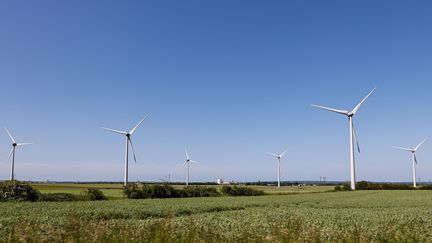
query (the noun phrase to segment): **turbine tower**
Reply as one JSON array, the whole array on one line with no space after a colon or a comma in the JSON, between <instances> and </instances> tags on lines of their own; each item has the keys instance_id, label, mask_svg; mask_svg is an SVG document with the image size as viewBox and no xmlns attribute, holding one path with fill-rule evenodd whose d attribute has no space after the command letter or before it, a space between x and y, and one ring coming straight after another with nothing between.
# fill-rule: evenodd
<instances>
[{"instance_id":1,"label":"turbine tower","mask_svg":"<svg viewBox=\"0 0 432 243\"><path fill-rule=\"evenodd\" d=\"M280 154L275 154L266 152L266 154L270 155L274 157L278 160L278 188L280 188L280 171L281 159L285 153L286 153L288 149L285 150L285 151Z\"/></svg>"},{"instance_id":2,"label":"turbine tower","mask_svg":"<svg viewBox=\"0 0 432 243\"><path fill-rule=\"evenodd\" d=\"M357 112L361 106L369 97L376 89L375 87L366 97L357 104L352 111L340 110L326 107L317 105L312 105L312 106L328 111L334 112L340 114L345 115L348 117L349 125L349 129L350 135L349 133L350 149L350 159L351 185L351 189L355 191L355 185L356 181L355 176L355 161L354 146L354 142L356 143L357 149L360 154L360 148L358 142L355 128L353 122L353 117Z\"/></svg>"},{"instance_id":3,"label":"turbine tower","mask_svg":"<svg viewBox=\"0 0 432 243\"><path fill-rule=\"evenodd\" d=\"M417 186L416 179L416 167L417 163L416 152L420 147L427 139L426 137L423 141L414 148L412 149L400 147L396 147L394 146L393 148L406 151L411 152L412 156L412 161L413 179L413 187L415 187Z\"/></svg>"},{"instance_id":4,"label":"turbine tower","mask_svg":"<svg viewBox=\"0 0 432 243\"><path fill-rule=\"evenodd\" d=\"M116 130L108 128L103 127L101 128L118 134L124 135L126 139L125 142L126 142L125 147L125 156L124 175L124 185L126 186L128 182L128 163L129 147L129 143L133 154L133 155L135 163L136 163L136 157L131 139L131 136L141 124L149 115L148 113L130 132Z\"/></svg>"},{"instance_id":5,"label":"turbine tower","mask_svg":"<svg viewBox=\"0 0 432 243\"><path fill-rule=\"evenodd\" d=\"M8 159L9 160L12 155L11 169L11 173L10 180L14 180L14 171L15 157L16 147L32 144L33 143L17 143L10 133L6 127L5 126L5 130L12 141L12 148L9 154Z\"/></svg>"},{"instance_id":6,"label":"turbine tower","mask_svg":"<svg viewBox=\"0 0 432 243\"><path fill-rule=\"evenodd\" d=\"M186 159L184 163L183 162L183 166L187 165L187 171L186 186L188 186L189 182L190 168L190 164L193 163L199 163L199 162L192 160L191 160L188 152L186 148L185 149Z\"/></svg>"}]
</instances>

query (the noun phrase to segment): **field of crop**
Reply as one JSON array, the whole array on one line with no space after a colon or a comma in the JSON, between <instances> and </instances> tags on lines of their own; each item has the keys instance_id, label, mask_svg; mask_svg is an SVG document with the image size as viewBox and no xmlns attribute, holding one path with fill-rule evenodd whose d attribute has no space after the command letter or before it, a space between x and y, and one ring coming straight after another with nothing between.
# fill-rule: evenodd
<instances>
[{"instance_id":1,"label":"field of crop","mask_svg":"<svg viewBox=\"0 0 432 243\"><path fill-rule=\"evenodd\" d=\"M327 241L364 242L379 241L402 242L432 242L432 191L357 191L347 192L306 193L288 195L275 195L252 197L225 197L127 200L70 202L36 202L14 203L10 202L0 203L0 242L30 241L37 242L51 242L55 241L80 242L110 241L119 242L131 241L144 242L279 242Z\"/></svg>"}]
</instances>

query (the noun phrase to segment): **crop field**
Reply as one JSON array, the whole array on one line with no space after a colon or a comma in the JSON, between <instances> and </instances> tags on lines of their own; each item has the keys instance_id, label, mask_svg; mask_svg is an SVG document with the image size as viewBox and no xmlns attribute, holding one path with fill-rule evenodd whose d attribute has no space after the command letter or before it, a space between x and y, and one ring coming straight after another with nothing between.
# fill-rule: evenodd
<instances>
[{"instance_id":1,"label":"crop field","mask_svg":"<svg viewBox=\"0 0 432 243\"><path fill-rule=\"evenodd\" d=\"M287 195L272 195L252 197L227 197L124 200L68 202L26 202L18 203L8 202L0 203L0 242L28 241L33 242L124 242L128 241L143 242L316 242L432 242L432 191L356 191L347 192L303 193Z\"/></svg>"}]
</instances>

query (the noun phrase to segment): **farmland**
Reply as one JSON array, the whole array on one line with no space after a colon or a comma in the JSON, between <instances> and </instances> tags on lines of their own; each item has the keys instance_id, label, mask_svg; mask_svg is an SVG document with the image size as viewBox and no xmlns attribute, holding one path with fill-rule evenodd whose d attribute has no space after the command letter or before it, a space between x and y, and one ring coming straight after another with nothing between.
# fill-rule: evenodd
<instances>
[{"instance_id":1,"label":"farmland","mask_svg":"<svg viewBox=\"0 0 432 243\"><path fill-rule=\"evenodd\" d=\"M272 195L253 197L230 197L123 200L68 202L32 202L14 203L10 202L0 203L0 241L68 241L77 242L112 241L122 242L126 241L155 242L229 242L322 241L346 241L350 242L391 241L407 242L432 241L432 191L356 191L347 192L303 193L283 195ZM302 190L314 191L310 188Z\"/></svg>"}]
</instances>

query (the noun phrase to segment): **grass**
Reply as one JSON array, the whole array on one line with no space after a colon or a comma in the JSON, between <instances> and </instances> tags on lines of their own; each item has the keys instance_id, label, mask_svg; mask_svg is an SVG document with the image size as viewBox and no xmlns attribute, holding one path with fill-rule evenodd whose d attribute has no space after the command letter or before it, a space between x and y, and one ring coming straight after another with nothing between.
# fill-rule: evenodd
<instances>
[{"instance_id":1,"label":"grass","mask_svg":"<svg viewBox=\"0 0 432 243\"><path fill-rule=\"evenodd\" d=\"M273 195L253 197L180 198L174 199L118 200L113 201L52 203L48 202L24 203L0 203L0 242L28 241L39 242L98 242L102 241L119 242L131 241L144 242L315 242L428 242L432 241L432 191L356 191L352 192L302 193L290 195Z\"/></svg>"}]
</instances>

